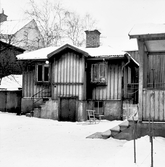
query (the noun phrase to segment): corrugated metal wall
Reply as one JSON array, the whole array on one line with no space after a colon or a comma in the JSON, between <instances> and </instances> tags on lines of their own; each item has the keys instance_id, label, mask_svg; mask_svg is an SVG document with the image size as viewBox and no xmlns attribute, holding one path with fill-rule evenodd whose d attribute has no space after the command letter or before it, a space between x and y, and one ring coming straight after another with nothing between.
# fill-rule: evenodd
<instances>
[{"instance_id":1,"label":"corrugated metal wall","mask_svg":"<svg viewBox=\"0 0 165 167\"><path fill-rule=\"evenodd\" d=\"M76 96L80 99L78 100L84 100L85 98L85 94L86 78L84 72L85 74L85 61L84 57L76 54L77 53L71 52L67 52L61 56L57 59L56 57L54 60L52 66L52 77L53 75L52 81L53 89L52 98L57 100L58 96L65 96L63 97L72 96Z\"/></svg>"},{"instance_id":2,"label":"corrugated metal wall","mask_svg":"<svg viewBox=\"0 0 165 167\"><path fill-rule=\"evenodd\" d=\"M121 63L116 63L118 64L112 63L114 64L108 63L107 78L107 85L105 86L97 86L93 88L92 97L93 100L112 100L121 99L122 87L122 74Z\"/></svg>"},{"instance_id":3,"label":"corrugated metal wall","mask_svg":"<svg viewBox=\"0 0 165 167\"><path fill-rule=\"evenodd\" d=\"M154 121L165 121L165 90L143 90L143 102L142 100L143 105L142 120L148 120L153 118Z\"/></svg>"},{"instance_id":4,"label":"corrugated metal wall","mask_svg":"<svg viewBox=\"0 0 165 167\"><path fill-rule=\"evenodd\" d=\"M37 95L34 96L35 98L44 97L49 97L50 95L50 87L49 85L39 84L35 84L36 80L35 82L35 69L27 72L24 72L23 77L23 96L24 98L27 97L25 98L29 97L27 98L31 97L35 94ZM40 93L38 93L39 91ZM37 93L39 94L37 94L35 93Z\"/></svg>"}]
</instances>

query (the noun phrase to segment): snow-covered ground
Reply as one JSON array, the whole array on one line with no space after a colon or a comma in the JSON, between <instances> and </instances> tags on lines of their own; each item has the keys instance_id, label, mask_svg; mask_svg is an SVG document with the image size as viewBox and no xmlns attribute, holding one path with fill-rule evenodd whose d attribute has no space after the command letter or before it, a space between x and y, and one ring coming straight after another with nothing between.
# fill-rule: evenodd
<instances>
[{"instance_id":1,"label":"snow-covered ground","mask_svg":"<svg viewBox=\"0 0 165 167\"><path fill-rule=\"evenodd\" d=\"M146 136L136 140L137 157L137 164L134 164L134 152L133 141L117 140L112 138L106 139L87 139L86 137L96 132L102 132L116 125L119 121L109 121L103 120L99 123L95 124L90 124L86 122L60 122L53 120L40 119L31 117L22 116L18 116L14 114L4 113L0 112L0 167L150 167L150 146L149 137ZM165 152L165 139L157 136L154 140L154 167L165 167L165 162L164 154Z\"/></svg>"}]
</instances>

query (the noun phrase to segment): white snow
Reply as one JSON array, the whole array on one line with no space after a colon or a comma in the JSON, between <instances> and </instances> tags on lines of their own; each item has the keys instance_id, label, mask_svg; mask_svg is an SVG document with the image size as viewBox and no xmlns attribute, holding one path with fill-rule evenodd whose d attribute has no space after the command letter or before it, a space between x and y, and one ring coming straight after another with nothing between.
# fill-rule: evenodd
<instances>
[{"instance_id":1,"label":"white snow","mask_svg":"<svg viewBox=\"0 0 165 167\"><path fill-rule=\"evenodd\" d=\"M101 132L109 129L119 123L118 121L109 121L103 120L99 123L95 124L90 124L86 122L60 122L53 120L34 118L35 117L17 116L14 114L4 113L0 112L0 166L3 167L111 167L150 167L150 146L149 137L146 136L136 140L137 158L137 163L134 165L133 142L134 141L118 140L112 138L106 139L87 139L86 137L96 132ZM154 140L154 167L164 167L165 161L164 157L165 147L165 139L161 137L156 137Z\"/></svg>"},{"instance_id":2,"label":"white snow","mask_svg":"<svg viewBox=\"0 0 165 167\"><path fill-rule=\"evenodd\" d=\"M97 57L101 56L102 57L125 57L123 56L127 53L126 52L118 50L118 49L113 48L109 46L102 46L95 48L87 48L79 47L72 45L69 44L69 45L74 47L78 49L88 53L90 56ZM26 52L22 54L17 55L17 59L20 60L38 59L46 59L48 58L47 55L57 50L58 49L62 48L63 46L68 45L66 44L64 45L63 45L59 47L52 47L54 46L44 48L29 52Z\"/></svg>"},{"instance_id":3,"label":"white snow","mask_svg":"<svg viewBox=\"0 0 165 167\"><path fill-rule=\"evenodd\" d=\"M21 19L23 20L8 20L1 23L0 22L1 32L3 34L9 35L14 34L19 30L22 28L32 20Z\"/></svg>"},{"instance_id":4,"label":"white snow","mask_svg":"<svg viewBox=\"0 0 165 167\"><path fill-rule=\"evenodd\" d=\"M0 89L3 90L19 90L17 89L22 88L22 75L8 75L10 76L3 77L0 84Z\"/></svg>"},{"instance_id":5,"label":"white snow","mask_svg":"<svg viewBox=\"0 0 165 167\"><path fill-rule=\"evenodd\" d=\"M23 60L36 59L47 59L47 55L52 52L59 48L60 47L56 47L50 46L51 47L42 48L34 51L26 52L22 54L17 55L17 59L19 60Z\"/></svg>"},{"instance_id":6,"label":"white snow","mask_svg":"<svg viewBox=\"0 0 165 167\"><path fill-rule=\"evenodd\" d=\"M165 34L165 24L159 24L149 23L147 24L138 24L134 25L134 26L129 33L129 36L133 35L135 36L140 35L155 34Z\"/></svg>"},{"instance_id":7,"label":"white snow","mask_svg":"<svg viewBox=\"0 0 165 167\"><path fill-rule=\"evenodd\" d=\"M120 57L125 57L123 56L127 53L125 52L115 48L113 48L109 46L99 46L101 47L91 48L84 48L85 51L90 55L95 57L102 56L107 56L112 57L114 56L117 57L115 56Z\"/></svg>"}]
</instances>

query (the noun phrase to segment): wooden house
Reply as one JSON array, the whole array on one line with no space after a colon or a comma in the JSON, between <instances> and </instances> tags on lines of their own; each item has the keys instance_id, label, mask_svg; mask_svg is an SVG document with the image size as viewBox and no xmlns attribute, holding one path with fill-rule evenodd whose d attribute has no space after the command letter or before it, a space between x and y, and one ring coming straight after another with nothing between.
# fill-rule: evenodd
<instances>
[{"instance_id":1,"label":"wooden house","mask_svg":"<svg viewBox=\"0 0 165 167\"><path fill-rule=\"evenodd\" d=\"M139 121L145 121L164 122L165 120L165 65L165 25L163 24L147 24L145 25L137 25L131 30L129 34L130 38L136 38L138 43L139 57L140 62L139 73Z\"/></svg>"},{"instance_id":2,"label":"wooden house","mask_svg":"<svg viewBox=\"0 0 165 167\"><path fill-rule=\"evenodd\" d=\"M104 115L105 119L123 119L123 112L122 108L124 101L128 100L137 103L137 94L133 94L136 88L134 86L138 79L138 64L128 53L116 50L110 47L106 47L100 46L100 33L97 29L93 31L86 31L86 48L82 48L67 44L60 47L50 47L41 49L20 55L17 57L19 61L23 61L25 65L23 73L23 87L22 112L24 113L33 111L34 116L44 118L49 118L64 121L83 121L87 119L87 109L95 109L100 114Z\"/></svg>"},{"instance_id":3,"label":"wooden house","mask_svg":"<svg viewBox=\"0 0 165 167\"><path fill-rule=\"evenodd\" d=\"M24 49L29 51L44 47L44 43L43 38L36 23L34 19L30 20L25 19L21 20L7 20L7 18L8 16L4 14L4 9L1 14L0 12L0 40L6 43L12 44L13 45Z\"/></svg>"}]
</instances>

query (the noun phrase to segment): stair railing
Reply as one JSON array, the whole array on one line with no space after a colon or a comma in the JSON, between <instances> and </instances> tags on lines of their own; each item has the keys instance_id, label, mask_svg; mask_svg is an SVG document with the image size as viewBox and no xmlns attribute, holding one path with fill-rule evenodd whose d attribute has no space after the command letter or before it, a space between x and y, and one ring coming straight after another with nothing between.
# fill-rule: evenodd
<instances>
[{"instance_id":1,"label":"stair railing","mask_svg":"<svg viewBox=\"0 0 165 167\"><path fill-rule=\"evenodd\" d=\"M44 88L31 96L31 99L33 102L31 114L33 117L35 105L37 102L45 97L46 99L46 97L50 97L50 90L47 86L46 88ZM35 100L35 96L39 95L37 94L41 94L41 96L39 96L37 100ZM48 91L46 92L43 91L45 90L48 89ZM48 96L45 96L46 93Z\"/></svg>"}]
</instances>

